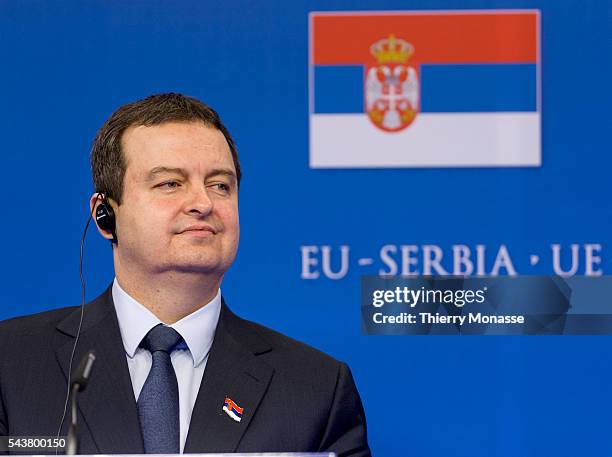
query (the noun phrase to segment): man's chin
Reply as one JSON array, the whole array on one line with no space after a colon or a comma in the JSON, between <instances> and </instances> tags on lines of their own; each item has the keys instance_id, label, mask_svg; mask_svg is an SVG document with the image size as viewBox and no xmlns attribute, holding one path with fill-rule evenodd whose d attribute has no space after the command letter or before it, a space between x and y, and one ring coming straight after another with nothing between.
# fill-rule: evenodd
<instances>
[{"instance_id":1,"label":"man's chin","mask_svg":"<svg viewBox=\"0 0 612 457\"><path fill-rule=\"evenodd\" d=\"M173 271L176 271L178 273L182 273L201 274L205 275L216 274L221 275L225 272L220 270L218 267L208 265L194 264L183 264L174 266Z\"/></svg>"},{"instance_id":2,"label":"man's chin","mask_svg":"<svg viewBox=\"0 0 612 457\"><path fill-rule=\"evenodd\" d=\"M164 271L189 274L199 274L208 276L213 275L222 276L225 272L227 268L219 262L199 259L196 260L192 259L185 259L180 261L170 263L163 268Z\"/></svg>"}]
</instances>

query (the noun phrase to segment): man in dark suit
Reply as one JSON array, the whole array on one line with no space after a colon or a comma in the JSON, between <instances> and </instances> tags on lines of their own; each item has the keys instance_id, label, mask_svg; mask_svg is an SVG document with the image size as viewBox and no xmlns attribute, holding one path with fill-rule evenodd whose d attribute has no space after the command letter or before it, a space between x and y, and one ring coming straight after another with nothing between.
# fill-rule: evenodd
<instances>
[{"instance_id":1,"label":"man in dark suit","mask_svg":"<svg viewBox=\"0 0 612 457\"><path fill-rule=\"evenodd\" d=\"M297 452L330 451L342 456L369 456L364 410L348 367L324 354L259 325L240 319L229 310L220 293L221 279L235 258L239 238L238 191L241 175L235 144L214 110L195 99L177 94L159 94L119 108L99 130L92 151L92 168L96 193L90 199L100 234L112 242L116 279L105 293L85 306L82 324L80 308L67 308L0 323L0 435L23 436L54 436L62 422L71 356L76 343L75 361L93 348L98 358L89 385L79 400L79 453ZM61 433L66 435L66 420Z\"/></svg>"}]
</instances>

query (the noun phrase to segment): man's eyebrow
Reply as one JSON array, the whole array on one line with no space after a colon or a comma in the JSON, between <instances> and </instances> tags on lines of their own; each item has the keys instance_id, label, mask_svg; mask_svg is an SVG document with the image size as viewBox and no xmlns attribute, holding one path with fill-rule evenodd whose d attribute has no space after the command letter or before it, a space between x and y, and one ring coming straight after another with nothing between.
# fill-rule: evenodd
<instances>
[{"instance_id":1,"label":"man's eyebrow","mask_svg":"<svg viewBox=\"0 0 612 457\"><path fill-rule=\"evenodd\" d=\"M187 177L187 173L184 169L171 167L160 166L154 168L150 170L147 176L147 181L154 180L157 175L167 173L172 174L172 173L180 175L183 177Z\"/></svg>"},{"instance_id":2,"label":"man's eyebrow","mask_svg":"<svg viewBox=\"0 0 612 457\"><path fill-rule=\"evenodd\" d=\"M237 179L236 174L233 169L227 168L217 168L219 169L214 169L210 170L207 174L207 177L220 176L218 175L227 176L235 180Z\"/></svg>"},{"instance_id":3,"label":"man's eyebrow","mask_svg":"<svg viewBox=\"0 0 612 457\"><path fill-rule=\"evenodd\" d=\"M188 173L185 169L176 167L159 166L150 170L147 176L147 181L151 181L155 179L158 175L163 174L177 174L183 177L187 177ZM215 176L226 176L234 180L237 179L235 171L229 168L217 168L210 170L207 174L207 178Z\"/></svg>"}]
</instances>

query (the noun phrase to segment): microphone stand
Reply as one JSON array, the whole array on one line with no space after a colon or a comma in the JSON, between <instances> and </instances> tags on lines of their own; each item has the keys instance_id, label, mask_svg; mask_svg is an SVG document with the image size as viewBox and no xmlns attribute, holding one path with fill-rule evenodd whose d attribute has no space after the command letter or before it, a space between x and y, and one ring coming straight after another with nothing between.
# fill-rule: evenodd
<instances>
[{"instance_id":1,"label":"microphone stand","mask_svg":"<svg viewBox=\"0 0 612 457\"><path fill-rule=\"evenodd\" d=\"M79 393L84 391L87 386L96 357L94 351L89 351L82 360L77 370L74 380L71 385L71 420L68 432L66 446L66 455L78 455L77 421L78 403Z\"/></svg>"}]
</instances>

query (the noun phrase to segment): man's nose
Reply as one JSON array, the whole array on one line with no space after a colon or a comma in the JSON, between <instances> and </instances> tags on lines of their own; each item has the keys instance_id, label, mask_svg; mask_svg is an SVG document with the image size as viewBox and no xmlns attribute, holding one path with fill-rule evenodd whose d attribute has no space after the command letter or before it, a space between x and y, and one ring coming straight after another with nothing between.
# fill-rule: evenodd
<instances>
[{"instance_id":1,"label":"man's nose","mask_svg":"<svg viewBox=\"0 0 612 457\"><path fill-rule=\"evenodd\" d=\"M213 202L209 195L206 186L195 186L190 193L189 200L187 201L186 210L189 214L193 215L197 215L204 216L208 214L212 211L213 207Z\"/></svg>"}]
</instances>

